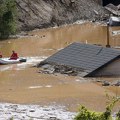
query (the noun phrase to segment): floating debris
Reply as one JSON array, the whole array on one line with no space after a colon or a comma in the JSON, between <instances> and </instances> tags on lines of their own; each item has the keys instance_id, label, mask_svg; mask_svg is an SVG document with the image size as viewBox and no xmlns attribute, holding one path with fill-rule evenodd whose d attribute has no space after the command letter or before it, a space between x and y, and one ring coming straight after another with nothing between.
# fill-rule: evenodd
<instances>
[{"instance_id":1,"label":"floating debris","mask_svg":"<svg viewBox=\"0 0 120 120\"><path fill-rule=\"evenodd\" d=\"M18 120L32 120L32 119L36 120L40 119L38 120L73 120L73 119L75 115L75 113L73 112L66 111L64 106L46 106L42 107L44 106L34 105L20 105L18 104L0 103L0 120L11 120L9 119Z\"/></svg>"},{"instance_id":2,"label":"floating debris","mask_svg":"<svg viewBox=\"0 0 120 120\"><path fill-rule=\"evenodd\" d=\"M104 81L102 85L103 86L110 86L110 83L108 81Z\"/></svg>"}]
</instances>

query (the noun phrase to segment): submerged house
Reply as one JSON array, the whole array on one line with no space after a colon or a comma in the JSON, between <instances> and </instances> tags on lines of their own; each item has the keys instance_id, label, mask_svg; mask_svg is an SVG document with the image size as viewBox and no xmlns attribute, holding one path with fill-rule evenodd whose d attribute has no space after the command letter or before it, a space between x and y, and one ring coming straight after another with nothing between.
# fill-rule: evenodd
<instances>
[{"instance_id":1,"label":"submerged house","mask_svg":"<svg viewBox=\"0 0 120 120\"><path fill-rule=\"evenodd\" d=\"M50 65L57 66L61 67L60 66L71 68L74 70L78 71L78 75L83 77L87 77L108 76L120 76L120 50L113 49L111 48L107 48L100 46L93 45L80 43L74 43L59 51L53 55L49 57L40 64L43 65L48 64Z\"/></svg>"}]
</instances>

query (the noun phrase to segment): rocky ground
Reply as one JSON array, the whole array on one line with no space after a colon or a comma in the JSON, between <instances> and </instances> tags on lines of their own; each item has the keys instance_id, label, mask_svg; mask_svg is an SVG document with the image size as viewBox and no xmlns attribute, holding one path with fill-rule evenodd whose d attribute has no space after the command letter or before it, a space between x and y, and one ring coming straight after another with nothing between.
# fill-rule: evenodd
<instances>
[{"instance_id":1,"label":"rocky ground","mask_svg":"<svg viewBox=\"0 0 120 120\"><path fill-rule=\"evenodd\" d=\"M65 106L47 106L31 105L24 105L12 104L6 103L4 104L0 103L0 120L72 120L74 118L75 114L76 113L66 111L64 107Z\"/></svg>"},{"instance_id":2,"label":"rocky ground","mask_svg":"<svg viewBox=\"0 0 120 120\"><path fill-rule=\"evenodd\" d=\"M43 28L53 26L58 26L62 24L67 24L75 22L77 20L87 20L96 21L103 20L108 18L108 11L103 7L96 2L92 0L53 0L16 0L17 7L18 11L18 28L22 30L32 30L36 28Z\"/></svg>"}]
</instances>

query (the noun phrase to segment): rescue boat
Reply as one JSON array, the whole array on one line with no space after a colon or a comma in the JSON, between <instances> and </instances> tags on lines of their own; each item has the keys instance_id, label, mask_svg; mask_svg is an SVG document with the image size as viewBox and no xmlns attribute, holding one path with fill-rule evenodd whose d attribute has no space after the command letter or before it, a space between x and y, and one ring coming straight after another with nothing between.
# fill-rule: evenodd
<instances>
[{"instance_id":1,"label":"rescue boat","mask_svg":"<svg viewBox=\"0 0 120 120\"><path fill-rule=\"evenodd\" d=\"M24 58L19 58L16 60L15 60L8 58L0 58L0 65L13 64L15 64L25 62L28 60Z\"/></svg>"}]
</instances>

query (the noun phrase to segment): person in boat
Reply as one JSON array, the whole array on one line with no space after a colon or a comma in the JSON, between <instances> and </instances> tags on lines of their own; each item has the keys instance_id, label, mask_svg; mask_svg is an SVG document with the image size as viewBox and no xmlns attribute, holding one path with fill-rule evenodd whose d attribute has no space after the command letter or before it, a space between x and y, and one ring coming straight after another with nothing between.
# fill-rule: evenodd
<instances>
[{"instance_id":1,"label":"person in boat","mask_svg":"<svg viewBox=\"0 0 120 120\"><path fill-rule=\"evenodd\" d=\"M2 58L2 53L0 51L0 58Z\"/></svg>"},{"instance_id":2,"label":"person in boat","mask_svg":"<svg viewBox=\"0 0 120 120\"><path fill-rule=\"evenodd\" d=\"M17 60L19 58L17 53L13 50L12 53L11 58L10 56L10 60Z\"/></svg>"}]
</instances>

